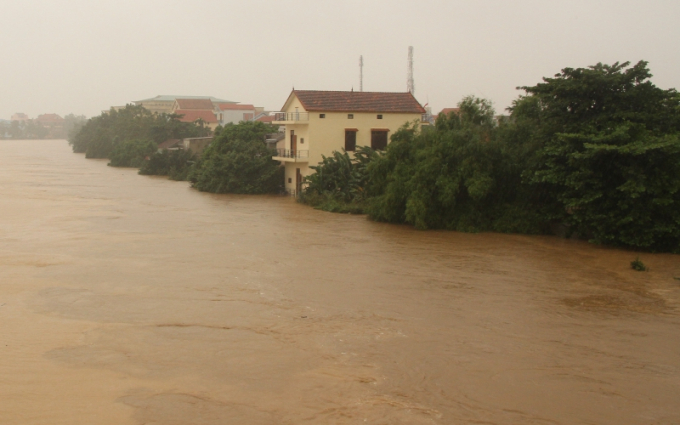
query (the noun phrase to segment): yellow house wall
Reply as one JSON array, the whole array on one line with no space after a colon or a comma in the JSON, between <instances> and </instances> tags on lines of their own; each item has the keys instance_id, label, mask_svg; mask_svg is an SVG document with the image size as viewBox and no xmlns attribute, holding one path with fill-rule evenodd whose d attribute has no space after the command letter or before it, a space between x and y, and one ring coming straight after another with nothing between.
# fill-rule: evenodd
<instances>
[{"instance_id":1,"label":"yellow house wall","mask_svg":"<svg viewBox=\"0 0 680 425\"><path fill-rule=\"evenodd\" d=\"M407 122L421 121L421 113L387 113L373 112L369 113L345 112L315 112L308 113L308 121L302 121L307 124L286 124L285 129L286 136L285 143L285 149L290 149L290 131L294 130L298 140L297 150L309 150L309 156L307 162L285 162L285 186L287 191L292 193L296 188L296 169L300 168L301 176L307 176L315 172L308 166L315 166L322 161L322 155L329 156L335 151L341 151L345 145L345 129L357 129L356 146L371 146L371 129L388 129L388 145L390 136ZM293 95L283 112L296 112L296 106L298 112L307 112L297 98ZM353 114L353 119L348 118L349 113ZM325 118L320 118L320 114L325 114ZM380 114L382 119L376 118Z\"/></svg>"},{"instance_id":2,"label":"yellow house wall","mask_svg":"<svg viewBox=\"0 0 680 425\"><path fill-rule=\"evenodd\" d=\"M322 159L322 155L329 156L334 151L341 151L345 146L345 129L357 129L356 136L356 146L371 146L371 129L388 129L388 138L407 122L416 120L420 122L421 114L371 113L352 113L354 118L349 120L347 112L340 113L336 112L331 113L325 112L325 118L320 118L321 112L314 112L309 114L308 144L309 148L309 163L316 166ZM383 116L382 120L377 118L378 114Z\"/></svg>"}]
</instances>

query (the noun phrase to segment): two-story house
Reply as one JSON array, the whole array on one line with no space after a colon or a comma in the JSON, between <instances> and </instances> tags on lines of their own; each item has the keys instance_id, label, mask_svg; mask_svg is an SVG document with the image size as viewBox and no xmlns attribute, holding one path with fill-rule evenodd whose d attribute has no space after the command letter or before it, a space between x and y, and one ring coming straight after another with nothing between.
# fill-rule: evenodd
<instances>
[{"instance_id":1,"label":"two-story house","mask_svg":"<svg viewBox=\"0 0 680 425\"><path fill-rule=\"evenodd\" d=\"M407 122L417 121L421 122L426 111L411 93L331 91L293 90L289 96L280 112L276 114L273 124L285 126L285 141L273 158L285 163L285 188L288 193L297 194L301 190L302 178L315 172L310 167L322 162L322 155L329 156L335 151L339 151L344 148L347 152L354 152L357 146L369 146L377 150L384 149L389 142L389 136Z\"/></svg>"}]
</instances>

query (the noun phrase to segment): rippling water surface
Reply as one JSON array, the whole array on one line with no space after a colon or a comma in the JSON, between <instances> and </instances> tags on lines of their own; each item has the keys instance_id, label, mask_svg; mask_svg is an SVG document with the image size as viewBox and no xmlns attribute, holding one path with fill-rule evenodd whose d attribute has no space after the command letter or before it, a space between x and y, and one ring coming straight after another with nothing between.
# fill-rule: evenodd
<instances>
[{"instance_id":1,"label":"rippling water surface","mask_svg":"<svg viewBox=\"0 0 680 425\"><path fill-rule=\"evenodd\" d=\"M416 231L408 227L373 223L360 216L337 215L314 210L282 197L213 195L192 191L187 183L137 175L135 170L106 167L106 162L71 153L66 141L0 141L0 422L4 424L556 424L680 424L680 279L680 255L639 254L651 271L634 272L628 265L638 254L549 237Z\"/></svg>"}]
</instances>

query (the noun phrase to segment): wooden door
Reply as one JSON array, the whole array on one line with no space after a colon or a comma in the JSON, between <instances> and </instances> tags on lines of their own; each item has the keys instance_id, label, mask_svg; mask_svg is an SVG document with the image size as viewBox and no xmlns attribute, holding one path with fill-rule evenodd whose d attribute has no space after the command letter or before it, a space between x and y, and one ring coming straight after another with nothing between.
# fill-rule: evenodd
<instances>
[{"instance_id":1,"label":"wooden door","mask_svg":"<svg viewBox=\"0 0 680 425\"><path fill-rule=\"evenodd\" d=\"M296 157L297 145L297 135L294 134L294 130L291 130L290 148L291 152L291 157L295 158Z\"/></svg>"},{"instance_id":2,"label":"wooden door","mask_svg":"<svg viewBox=\"0 0 680 425\"><path fill-rule=\"evenodd\" d=\"M300 170L300 168L296 168L296 196L300 196L299 195L301 191L302 182L302 178Z\"/></svg>"}]
</instances>

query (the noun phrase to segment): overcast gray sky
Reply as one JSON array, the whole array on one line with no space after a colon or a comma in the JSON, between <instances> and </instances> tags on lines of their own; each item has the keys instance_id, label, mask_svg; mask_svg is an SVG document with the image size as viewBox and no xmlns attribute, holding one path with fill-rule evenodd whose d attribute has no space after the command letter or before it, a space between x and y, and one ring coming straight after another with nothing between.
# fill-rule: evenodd
<instances>
[{"instance_id":1,"label":"overcast gray sky","mask_svg":"<svg viewBox=\"0 0 680 425\"><path fill-rule=\"evenodd\" d=\"M499 113L518 96L517 86L532 85L566 67L582 67L601 62L648 60L655 84L666 89L680 86L680 0L539 1L371 0L316 1L146 0L66 0L62 1L0 0L0 38L3 42L0 78L0 118L8 119L15 112L26 112L31 118L43 113L98 115L104 109L161 94L213 96L278 110L292 89L344 90L359 89L359 55L364 56L364 91L406 91L408 45L414 47L415 95L422 104L429 103L435 112L456 105L464 95L472 94L492 100Z\"/></svg>"}]
</instances>

